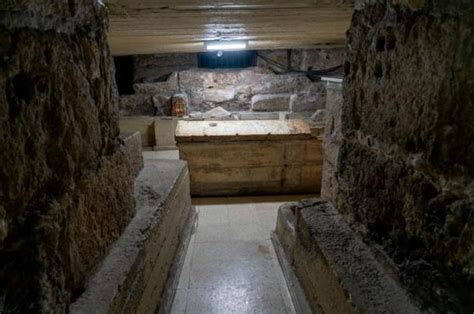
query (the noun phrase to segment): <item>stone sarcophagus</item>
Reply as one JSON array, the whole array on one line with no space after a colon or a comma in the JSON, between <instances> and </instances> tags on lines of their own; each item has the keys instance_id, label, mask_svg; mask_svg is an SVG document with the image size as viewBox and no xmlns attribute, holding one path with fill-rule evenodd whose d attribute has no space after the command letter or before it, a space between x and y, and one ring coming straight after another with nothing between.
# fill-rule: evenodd
<instances>
[{"instance_id":1,"label":"stone sarcophagus","mask_svg":"<svg viewBox=\"0 0 474 314\"><path fill-rule=\"evenodd\" d=\"M180 158L187 161L190 173L192 196L228 195L320 193L322 160L322 140L312 136L307 122L296 120L204 121L179 121L176 131L176 139L180 152Z\"/></svg>"}]
</instances>

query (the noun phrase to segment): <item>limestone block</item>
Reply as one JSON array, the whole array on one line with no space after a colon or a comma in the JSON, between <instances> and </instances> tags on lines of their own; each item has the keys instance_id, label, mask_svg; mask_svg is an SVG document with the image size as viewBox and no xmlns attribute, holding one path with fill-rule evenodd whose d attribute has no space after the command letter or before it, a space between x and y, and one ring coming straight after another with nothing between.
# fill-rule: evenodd
<instances>
[{"instance_id":1,"label":"limestone block","mask_svg":"<svg viewBox=\"0 0 474 314\"><path fill-rule=\"evenodd\" d=\"M280 113L278 112L254 112L248 111L250 112L240 112L240 120L276 120L280 119Z\"/></svg>"},{"instance_id":2,"label":"limestone block","mask_svg":"<svg viewBox=\"0 0 474 314\"><path fill-rule=\"evenodd\" d=\"M194 111L190 113L189 116L190 119L195 119L199 120L203 119L203 113L198 111Z\"/></svg>"},{"instance_id":3,"label":"limestone block","mask_svg":"<svg viewBox=\"0 0 474 314\"><path fill-rule=\"evenodd\" d=\"M155 145L154 150L167 149L176 148L175 133L176 128L179 118L164 117L160 118L156 118L154 125Z\"/></svg>"},{"instance_id":4,"label":"limestone block","mask_svg":"<svg viewBox=\"0 0 474 314\"><path fill-rule=\"evenodd\" d=\"M191 191L193 195L242 195L265 194L306 193L318 193L320 189L322 159L321 140L312 137L309 126L302 121L294 120L269 120L265 121L217 121L214 126L207 121L179 121L176 136L180 153L180 158L187 161L190 170L191 182Z\"/></svg>"},{"instance_id":5,"label":"limestone block","mask_svg":"<svg viewBox=\"0 0 474 314\"><path fill-rule=\"evenodd\" d=\"M289 111L291 101L294 96L291 94L276 94L272 95L256 95L252 97L251 104L251 111Z\"/></svg>"},{"instance_id":6,"label":"limestone block","mask_svg":"<svg viewBox=\"0 0 474 314\"><path fill-rule=\"evenodd\" d=\"M145 94L152 95L159 94L172 96L171 95L179 90L178 82L177 73L173 73L167 80L163 82L145 83L138 83L134 84L134 89L135 93L140 94Z\"/></svg>"},{"instance_id":7,"label":"limestone block","mask_svg":"<svg viewBox=\"0 0 474 314\"><path fill-rule=\"evenodd\" d=\"M208 89L204 89L203 97L203 101L206 102L211 102L218 103L233 100L235 96L235 92L233 88L206 88Z\"/></svg>"},{"instance_id":8,"label":"limestone block","mask_svg":"<svg viewBox=\"0 0 474 314\"><path fill-rule=\"evenodd\" d=\"M192 207L189 190L189 176L185 162L172 160L146 160L144 169L136 180L135 189L135 195L137 202L137 213L121 237L112 247L108 255L97 271L91 278L85 291L70 308L70 313L156 313L163 303L163 295L165 287L169 284L167 280L172 274L172 268L177 253L182 247L188 237L195 218L195 213Z\"/></svg>"},{"instance_id":9,"label":"limestone block","mask_svg":"<svg viewBox=\"0 0 474 314\"><path fill-rule=\"evenodd\" d=\"M294 270L303 289L309 304L315 313L339 314L344 313L421 313L419 306L399 284L385 265L380 263L372 251L347 224L343 218L330 203L315 199L310 199L295 203L290 203L279 208L277 235L286 254L292 261Z\"/></svg>"}]
</instances>

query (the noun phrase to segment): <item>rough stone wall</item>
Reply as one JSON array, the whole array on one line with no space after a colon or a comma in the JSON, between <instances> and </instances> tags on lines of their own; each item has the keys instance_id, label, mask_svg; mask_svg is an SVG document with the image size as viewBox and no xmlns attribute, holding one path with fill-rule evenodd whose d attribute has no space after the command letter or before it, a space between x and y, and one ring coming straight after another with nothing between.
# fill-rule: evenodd
<instances>
[{"instance_id":1,"label":"rough stone wall","mask_svg":"<svg viewBox=\"0 0 474 314\"><path fill-rule=\"evenodd\" d=\"M118 143L118 110L113 71L105 36L107 20L104 7L100 1L86 0L68 1L64 3L50 0L38 1L8 1L0 1L0 312L65 312L71 300L81 292L85 280L107 252L109 246L120 234L134 213L133 188L127 157Z\"/></svg>"},{"instance_id":2,"label":"rough stone wall","mask_svg":"<svg viewBox=\"0 0 474 314\"><path fill-rule=\"evenodd\" d=\"M246 111L251 109L252 100L254 96L271 96L272 102L262 111L281 111L282 106L280 101L283 97L295 95L293 102L283 106L283 111L306 112L310 114L319 109L324 108L325 100L325 87L321 82L313 82L303 74L287 73L280 75L274 73L285 72L288 60L287 50L264 50L257 53L282 65L284 69L277 67L259 58L255 68L227 70L219 70L197 69L197 54L163 54L134 56L135 86L136 95L125 95L120 97L121 116L149 115L154 113L154 105L158 107L156 111L158 115L169 115L170 99L172 94L179 90L176 72L180 71L181 85L190 96L192 104L191 110L203 112L219 106L231 111ZM343 64L343 49L339 48L332 49L293 49L291 53L291 60L292 68L296 71L325 69ZM336 71L331 74L337 75L343 73Z\"/></svg>"},{"instance_id":3,"label":"rough stone wall","mask_svg":"<svg viewBox=\"0 0 474 314\"><path fill-rule=\"evenodd\" d=\"M276 75L268 69L257 67L240 70L217 70L195 69L180 72L178 86L178 77L176 73L170 76L165 82L147 83L138 83L134 85L136 94L132 96L121 96L121 115L137 114L143 108L149 108L154 105L158 107L159 115L169 110L169 104L171 96L179 91L179 86L190 96L190 110L204 112L219 106L231 111L247 111L251 109L252 97L259 95L273 95L275 100L279 100L281 96L290 96L286 108L282 108L281 104L277 101L270 103L264 111L278 111L309 112L309 116L318 109L325 108L325 88L323 82L314 82L304 75L298 74L292 74ZM143 115L151 109L145 109L142 114ZM149 100L153 97L154 101Z\"/></svg>"},{"instance_id":4,"label":"rough stone wall","mask_svg":"<svg viewBox=\"0 0 474 314\"><path fill-rule=\"evenodd\" d=\"M337 172L338 188L335 202L339 210L371 241L381 244L400 269L403 281L424 301L426 307L432 306L439 312L472 312L474 286L474 83L474 1L420 0L367 1L355 11L348 35L345 69L344 101L342 115L343 144L340 149Z\"/></svg>"},{"instance_id":5,"label":"rough stone wall","mask_svg":"<svg viewBox=\"0 0 474 314\"><path fill-rule=\"evenodd\" d=\"M344 48L320 48L316 49L291 49L291 67L295 70L305 71L310 69L315 70L320 70L342 65L344 61ZM288 62L288 57L287 50L263 50L258 52L259 54L272 60L277 62L282 65L287 66ZM271 64L260 58L258 58L257 63L258 66L270 69L277 72L281 72L282 69ZM341 69L333 73L342 75L342 67Z\"/></svg>"},{"instance_id":6,"label":"rough stone wall","mask_svg":"<svg viewBox=\"0 0 474 314\"><path fill-rule=\"evenodd\" d=\"M138 55L133 57L134 63L134 82L139 83L162 81L170 74L174 72L186 70L193 68L198 68L197 53L173 53L171 54Z\"/></svg>"}]
</instances>

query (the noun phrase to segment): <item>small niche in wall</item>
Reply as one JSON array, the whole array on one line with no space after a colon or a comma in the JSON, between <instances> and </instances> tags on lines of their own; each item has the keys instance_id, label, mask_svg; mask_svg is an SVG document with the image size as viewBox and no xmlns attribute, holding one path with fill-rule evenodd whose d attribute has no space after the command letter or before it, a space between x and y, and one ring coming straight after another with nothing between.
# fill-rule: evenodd
<instances>
[{"instance_id":1,"label":"small niche in wall","mask_svg":"<svg viewBox=\"0 0 474 314\"><path fill-rule=\"evenodd\" d=\"M206 52L198 54L198 68L218 69L239 68L244 68L256 66L257 60L257 53L254 51L217 51L213 52Z\"/></svg>"},{"instance_id":2,"label":"small niche in wall","mask_svg":"<svg viewBox=\"0 0 474 314\"><path fill-rule=\"evenodd\" d=\"M114 57L115 71L115 76L118 90L120 95L127 95L134 94L133 85L134 81L134 64L132 56L123 56L119 57Z\"/></svg>"}]
</instances>

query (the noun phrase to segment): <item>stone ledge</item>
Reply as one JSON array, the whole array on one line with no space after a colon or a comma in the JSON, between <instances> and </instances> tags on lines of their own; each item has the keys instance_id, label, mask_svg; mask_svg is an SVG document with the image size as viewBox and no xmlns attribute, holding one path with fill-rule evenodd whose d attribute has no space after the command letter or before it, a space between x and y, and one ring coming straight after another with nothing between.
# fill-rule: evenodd
<instances>
[{"instance_id":1,"label":"stone ledge","mask_svg":"<svg viewBox=\"0 0 474 314\"><path fill-rule=\"evenodd\" d=\"M252 97L251 102L251 110L254 111L289 111L290 105L292 101L295 96L291 94L260 94Z\"/></svg>"},{"instance_id":2,"label":"stone ledge","mask_svg":"<svg viewBox=\"0 0 474 314\"><path fill-rule=\"evenodd\" d=\"M171 274L172 265L176 254L180 250L186 231L193 224L195 216L191 203L189 188L189 176L186 163L181 161L163 160L146 160L144 169L140 174L135 183L135 195L137 203L137 213L120 238L114 244L109 254L96 273L89 281L84 292L76 302L71 305L70 313L90 313L155 312L163 302L163 291Z\"/></svg>"},{"instance_id":3,"label":"stone ledge","mask_svg":"<svg viewBox=\"0 0 474 314\"><path fill-rule=\"evenodd\" d=\"M419 313L420 311L410 298L406 292L381 264L376 259L371 250L347 224L330 203L315 199L310 199L297 203L290 203L280 207L276 232L288 259L293 262L293 268L305 292L309 304L314 312L336 313ZM292 228L287 226L292 226L296 229L294 235L289 232ZM291 217L290 213L294 213L296 217ZM295 247L290 247L293 242Z\"/></svg>"}]
</instances>

